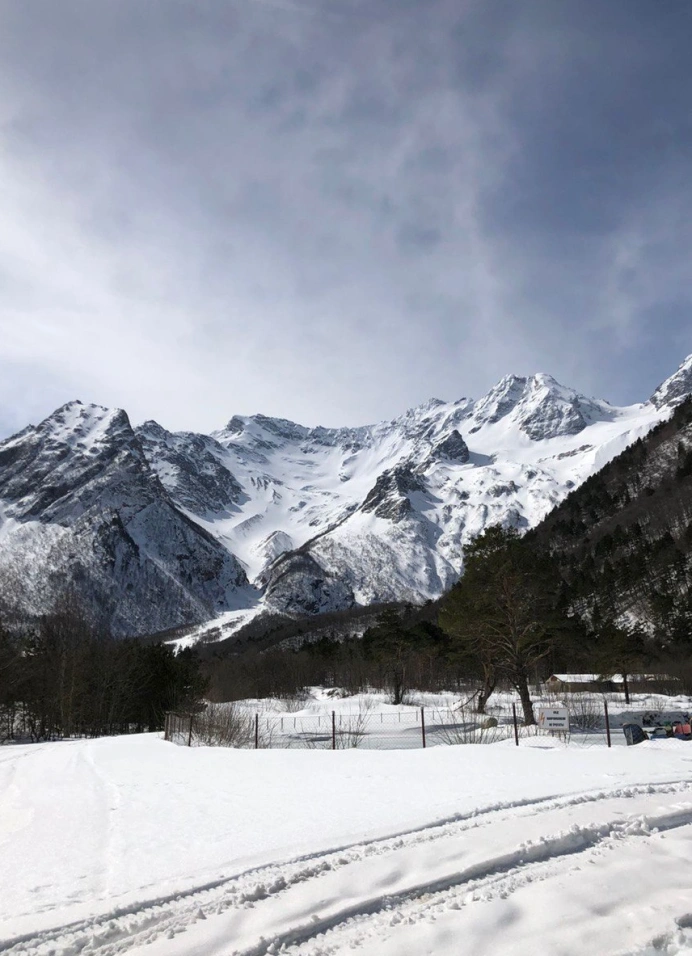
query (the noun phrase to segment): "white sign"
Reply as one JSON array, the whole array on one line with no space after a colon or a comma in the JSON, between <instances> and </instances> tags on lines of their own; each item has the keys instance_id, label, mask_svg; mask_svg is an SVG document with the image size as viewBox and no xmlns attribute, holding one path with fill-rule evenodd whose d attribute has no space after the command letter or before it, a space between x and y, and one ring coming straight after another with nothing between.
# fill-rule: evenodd
<instances>
[{"instance_id":1,"label":"white sign","mask_svg":"<svg viewBox=\"0 0 692 956\"><path fill-rule=\"evenodd\" d=\"M541 708L538 713L538 717L537 721L539 728L554 731L569 731L569 712L567 708Z\"/></svg>"}]
</instances>

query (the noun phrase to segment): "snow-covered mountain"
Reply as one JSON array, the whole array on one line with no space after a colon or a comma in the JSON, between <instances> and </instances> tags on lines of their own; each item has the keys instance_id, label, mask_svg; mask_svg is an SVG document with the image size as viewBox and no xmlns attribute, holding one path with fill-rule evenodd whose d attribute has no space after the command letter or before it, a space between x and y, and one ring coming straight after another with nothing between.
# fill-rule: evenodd
<instances>
[{"instance_id":1,"label":"snow-covered mountain","mask_svg":"<svg viewBox=\"0 0 692 956\"><path fill-rule=\"evenodd\" d=\"M203 621L252 595L244 569L228 550L176 506L149 465L125 412L72 402L57 411L37 427L30 427L0 445L0 599L39 612L52 608L57 600L68 600L73 593L90 606L94 616L105 620L115 633L126 634L160 631L187 621Z\"/></svg>"},{"instance_id":2,"label":"snow-covered mountain","mask_svg":"<svg viewBox=\"0 0 692 956\"><path fill-rule=\"evenodd\" d=\"M262 609L305 614L389 600L425 601L450 587L462 569L462 545L489 525L500 522L525 529L533 526L572 489L663 418L692 390L692 355L646 402L625 408L585 397L544 375L506 377L478 402L466 398L450 403L433 399L392 421L356 428L310 428L263 415L235 416L213 435L169 432L153 421L132 429L125 413L72 403L0 445L0 580L20 571L24 601L45 609L65 584L88 594L121 634L207 621L222 613L230 628Z\"/></svg>"}]
</instances>

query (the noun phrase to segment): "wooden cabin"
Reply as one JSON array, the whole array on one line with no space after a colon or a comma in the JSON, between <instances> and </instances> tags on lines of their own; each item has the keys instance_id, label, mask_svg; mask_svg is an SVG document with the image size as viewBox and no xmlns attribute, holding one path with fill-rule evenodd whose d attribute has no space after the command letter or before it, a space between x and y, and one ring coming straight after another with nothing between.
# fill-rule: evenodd
<instances>
[{"instance_id":1,"label":"wooden cabin","mask_svg":"<svg viewBox=\"0 0 692 956\"><path fill-rule=\"evenodd\" d=\"M551 693L620 693L624 692L624 676L620 674L605 675L593 674L551 674L545 682L545 690ZM680 683L679 679L663 674L627 674L628 692L640 694L671 694L680 693L679 687Z\"/></svg>"}]
</instances>

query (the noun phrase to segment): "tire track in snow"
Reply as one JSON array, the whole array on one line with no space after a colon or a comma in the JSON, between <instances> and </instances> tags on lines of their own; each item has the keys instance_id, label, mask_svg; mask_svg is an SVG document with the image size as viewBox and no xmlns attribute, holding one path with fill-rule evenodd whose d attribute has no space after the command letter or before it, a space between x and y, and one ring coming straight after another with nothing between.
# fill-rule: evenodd
<instances>
[{"instance_id":1,"label":"tire track in snow","mask_svg":"<svg viewBox=\"0 0 692 956\"><path fill-rule=\"evenodd\" d=\"M662 832L692 825L692 808L658 816L643 817L633 821L578 827L477 864L450 878L427 882L401 894L386 894L372 898L368 903L346 909L323 920L316 919L248 949L232 951L232 956L269 956L280 953L289 956L333 956L346 948L356 948L368 939L379 936L390 926L434 918L436 909L461 909L480 900L487 901L499 897L506 898L521 887L552 875L552 868L557 861L591 850L602 844L620 844L629 838L649 836L653 832ZM305 950L306 944L314 944L312 949ZM646 949L641 956L649 956ZM345 942L344 935L352 937Z\"/></svg>"},{"instance_id":2,"label":"tire track in snow","mask_svg":"<svg viewBox=\"0 0 692 956\"><path fill-rule=\"evenodd\" d=\"M122 850L116 846L116 831L113 814L119 810L121 803L120 793L116 785L111 781L95 759L92 746L77 751L78 759L88 765L89 771L96 782L101 815L103 820L101 831L103 865L101 869L101 879L100 896L107 897L110 889L114 861Z\"/></svg>"},{"instance_id":3,"label":"tire track in snow","mask_svg":"<svg viewBox=\"0 0 692 956\"><path fill-rule=\"evenodd\" d=\"M620 798L681 793L691 790L689 780L676 780L655 784L629 785L556 797L552 796L505 803L479 809L392 836L371 840L250 869L236 875L208 882L185 891L133 904L104 915L0 942L0 953L10 956L69 956L79 953L113 956L162 937L177 935L198 920L233 909L251 908L267 899L274 898L298 884L308 883L336 870L354 865L369 858L440 840L523 816L532 817L570 807ZM385 895L374 898L365 909L361 906L343 913L334 923L334 916L323 922L312 920L310 924L287 932L281 940L264 940L254 948L239 951L240 956L255 956L279 951L281 946L293 946L334 929L338 923L371 916L395 903L395 897ZM402 894L401 902L450 891L450 887L519 866L513 852L493 860L488 871L440 882L434 881ZM545 859L588 848L588 835L574 836L574 847L559 854L548 854ZM537 844L537 859L528 861L528 849L519 855L525 866L544 862L542 844ZM601 829L606 826L609 834L617 824L603 824L591 837L597 841L604 838Z\"/></svg>"}]
</instances>

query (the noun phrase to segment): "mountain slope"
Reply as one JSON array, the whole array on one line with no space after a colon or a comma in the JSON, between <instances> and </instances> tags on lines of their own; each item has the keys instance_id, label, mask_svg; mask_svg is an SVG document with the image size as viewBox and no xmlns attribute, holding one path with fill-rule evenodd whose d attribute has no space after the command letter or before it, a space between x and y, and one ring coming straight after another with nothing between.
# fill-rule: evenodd
<instances>
[{"instance_id":1,"label":"mountain slope","mask_svg":"<svg viewBox=\"0 0 692 956\"><path fill-rule=\"evenodd\" d=\"M676 408L671 418L666 420L579 487L532 532L538 544L552 552L569 584L568 600L594 625L605 619L640 625L662 645L677 640L689 645L692 628L692 399L687 399Z\"/></svg>"},{"instance_id":2,"label":"mountain slope","mask_svg":"<svg viewBox=\"0 0 692 956\"><path fill-rule=\"evenodd\" d=\"M51 609L56 598L72 592L117 634L145 633L170 627L185 621L203 621L226 608L237 592L247 588L247 577L236 559L210 535L178 510L151 469L125 413L72 402L57 411L45 421L0 444L0 579L3 583L5 600L39 613Z\"/></svg>"},{"instance_id":3,"label":"mountain slope","mask_svg":"<svg viewBox=\"0 0 692 956\"><path fill-rule=\"evenodd\" d=\"M466 398L449 404L435 398L391 421L357 428L310 428L266 416L235 416L213 435L169 432L153 421L132 429L125 413L73 403L0 445L0 565L20 570L31 581L24 599L44 608L67 583L93 595L92 604L106 607L117 633L135 633L220 618L231 629L259 611L299 614L333 611L361 604L427 600L447 589L461 573L463 545L490 524L501 523L523 529L535 527L567 494L666 417L692 387L692 357L644 403L623 408L587 398L544 375L506 377L478 402Z\"/></svg>"},{"instance_id":4,"label":"mountain slope","mask_svg":"<svg viewBox=\"0 0 692 956\"><path fill-rule=\"evenodd\" d=\"M542 374L528 379L506 378L478 403L464 399L453 404L433 400L391 422L356 430L308 430L262 418L236 419L214 438L227 449L228 467L244 484L250 500L241 510L246 517L222 525L225 539L267 589L265 604L272 611L299 610L302 591L309 595L302 609L307 613L318 603L324 610L347 606L350 591L358 604L406 600L419 602L436 596L451 585L461 572L463 544L489 525L500 522L524 529L534 526L568 492L670 412L669 406L648 403L623 409L585 399ZM306 591L305 565L296 564L290 554L262 567L276 534L288 552L290 545L314 560L326 582L323 600L316 598L314 583ZM250 489L242 476L246 468L260 489ZM345 585L334 602L334 579ZM273 588L278 577L282 581L278 596ZM252 473L260 466L261 479Z\"/></svg>"}]
</instances>

